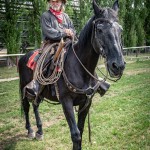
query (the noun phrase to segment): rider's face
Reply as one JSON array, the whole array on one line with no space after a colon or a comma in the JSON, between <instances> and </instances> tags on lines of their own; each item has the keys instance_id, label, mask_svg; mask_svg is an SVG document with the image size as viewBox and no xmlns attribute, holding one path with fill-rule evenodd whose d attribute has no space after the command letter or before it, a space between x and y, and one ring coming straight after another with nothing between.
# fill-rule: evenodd
<instances>
[{"instance_id":1,"label":"rider's face","mask_svg":"<svg viewBox=\"0 0 150 150\"><path fill-rule=\"evenodd\" d=\"M62 5L62 1L60 0L51 0L50 2L51 8L57 11L59 11L60 10Z\"/></svg>"}]
</instances>

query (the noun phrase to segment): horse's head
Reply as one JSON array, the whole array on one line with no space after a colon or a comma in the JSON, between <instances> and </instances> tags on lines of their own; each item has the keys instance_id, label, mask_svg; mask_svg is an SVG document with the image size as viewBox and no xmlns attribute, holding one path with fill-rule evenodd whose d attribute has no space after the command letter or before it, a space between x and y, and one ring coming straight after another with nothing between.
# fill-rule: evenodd
<instances>
[{"instance_id":1,"label":"horse's head","mask_svg":"<svg viewBox=\"0 0 150 150\"><path fill-rule=\"evenodd\" d=\"M125 67L125 62L122 53L121 33L122 29L121 25L119 25L118 20L118 12L119 8L118 1L116 0L112 8L101 8L96 4L95 0L93 0L93 6L95 15L95 19L93 22L93 26L92 37L91 42L96 53L100 54L106 59L107 67L108 70L111 77L120 77L122 74Z\"/></svg>"}]
</instances>

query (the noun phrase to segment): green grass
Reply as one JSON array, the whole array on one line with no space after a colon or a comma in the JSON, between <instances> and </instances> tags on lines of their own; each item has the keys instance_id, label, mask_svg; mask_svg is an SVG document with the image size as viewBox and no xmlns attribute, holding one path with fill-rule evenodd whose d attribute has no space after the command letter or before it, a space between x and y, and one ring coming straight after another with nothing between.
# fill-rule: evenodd
<instances>
[{"instance_id":1,"label":"green grass","mask_svg":"<svg viewBox=\"0 0 150 150\"><path fill-rule=\"evenodd\" d=\"M0 67L0 79L9 78L18 77L17 68L15 67Z\"/></svg>"},{"instance_id":2,"label":"green grass","mask_svg":"<svg viewBox=\"0 0 150 150\"><path fill-rule=\"evenodd\" d=\"M86 120L85 128L82 145L83 145L83 150L149 150L150 148L150 60L146 61L139 61L132 63L127 63L126 69L122 78L116 83L111 82L111 87L104 97L101 98L98 94L95 95L90 111L91 116L92 138L92 146L88 141L88 133L87 122ZM6 82L0 83L0 149L11 150L71 150L72 146L69 129L64 116L60 105L56 106L51 105L45 102L40 105L40 112L43 123L44 133L44 141L40 141L32 140L27 139L24 121L21 117L20 108L20 104L18 92L18 80L16 81ZM36 132L35 121L32 108L30 114L33 127ZM0 70L1 73L1 67Z\"/></svg>"}]
</instances>

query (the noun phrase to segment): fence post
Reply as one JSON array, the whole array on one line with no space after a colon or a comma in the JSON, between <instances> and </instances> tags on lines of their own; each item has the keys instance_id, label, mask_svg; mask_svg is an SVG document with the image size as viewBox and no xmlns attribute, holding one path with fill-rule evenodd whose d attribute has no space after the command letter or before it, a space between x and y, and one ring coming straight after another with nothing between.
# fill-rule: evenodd
<instances>
[{"instance_id":1,"label":"fence post","mask_svg":"<svg viewBox=\"0 0 150 150\"><path fill-rule=\"evenodd\" d=\"M136 57L138 57L138 49L136 49Z\"/></svg>"}]
</instances>

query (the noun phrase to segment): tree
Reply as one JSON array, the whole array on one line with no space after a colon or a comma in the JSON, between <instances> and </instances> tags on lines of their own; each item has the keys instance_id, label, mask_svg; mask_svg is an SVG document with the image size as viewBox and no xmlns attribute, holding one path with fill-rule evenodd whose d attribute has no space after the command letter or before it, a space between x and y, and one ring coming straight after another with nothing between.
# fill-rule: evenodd
<instances>
[{"instance_id":1,"label":"tree","mask_svg":"<svg viewBox=\"0 0 150 150\"><path fill-rule=\"evenodd\" d=\"M20 33L21 29L21 23L18 22L18 20L23 12L20 6L21 6L22 3L17 1L17 0L7 0L3 1L3 20L1 25L2 29L2 36L7 48L9 54L10 53L18 53L21 43Z\"/></svg>"},{"instance_id":2,"label":"tree","mask_svg":"<svg viewBox=\"0 0 150 150\"><path fill-rule=\"evenodd\" d=\"M150 45L150 1L149 0L145 0L146 16L144 24L145 34L146 44L149 45Z\"/></svg>"},{"instance_id":3,"label":"tree","mask_svg":"<svg viewBox=\"0 0 150 150\"><path fill-rule=\"evenodd\" d=\"M29 39L27 40L31 40L28 42L33 43L34 47L37 48L40 46L42 38L41 40L41 32L40 17L42 13L45 9L46 7L46 3L42 1L44 0L30 0L30 2L32 9L30 9L26 15L29 21L28 22L28 27L27 25L28 31L28 35Z\"/></svg>"},{"instance_id":4,"label":"tree","mask_svg":"<svg viewBox=\"0 0 150 150\"><path fill-rule=\"evenodd\" d=\"M0 34L0 42L5 41L6 46L8 50L8 53L15 53L19 52L20 47L22 43L27 42L36 48L40 46L41 40L41 36L40 17L43 12L46 8L46 0L0 0L0 10L1 14L0 15L1 19L0 26L1 30ZM123 42L125 47L135 46L139 46L147 44L148 46L150 43L150 27L149 29L150 23L150 0L119 0L120 9L119 14L120 22L123 27ZM76 29L78 33L79 33L85 24L92 15L93 13L92 4L92 0L68 0L67 2L66 11L72 19ZM101 7L111 7L115 0L97 0Z\"/></svg>"},{"instance_id":5,"label":"tree","mask_svg":"<svg viewBox=\"0 0 150 150\"><path fill-rule=\"evenodd\" d=\"M27 0L29 1L21 0L4 0L6 1L1 0L1 11L3 14L3 19L0 25L2 29L1 37L3 37L8 53L16 53L20 52L20 48L22 43L27 41L31 44L32 42L36 48L40 46L41 40L40 20L40 17L42 10L45 10L45 7L46 3L41 0Z\"/></svg>"}]
</instances>

